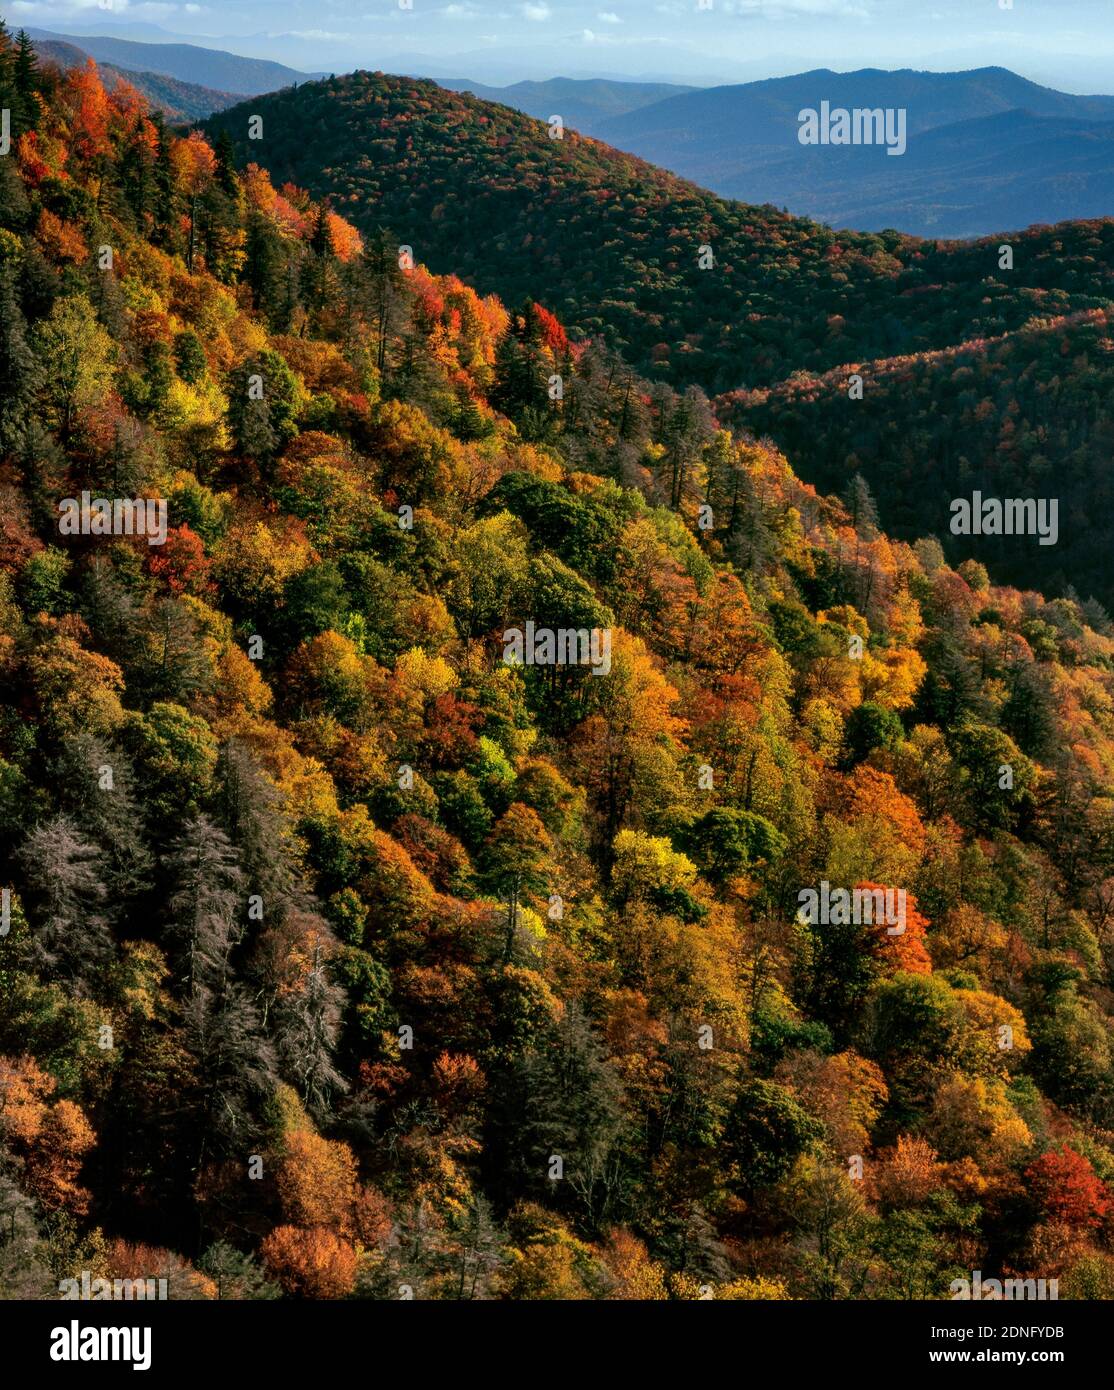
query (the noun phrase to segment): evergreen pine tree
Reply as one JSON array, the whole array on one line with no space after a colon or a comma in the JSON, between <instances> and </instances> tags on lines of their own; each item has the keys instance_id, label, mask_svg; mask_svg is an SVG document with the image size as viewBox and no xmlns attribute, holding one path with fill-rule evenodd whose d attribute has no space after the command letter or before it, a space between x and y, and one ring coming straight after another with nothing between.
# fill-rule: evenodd
<instances>
[{"instance_id":1,"label":"evergreen pine tree","mask_svg":"<svg viewBox=\"0 0 1114 1390\"><path fill-rule=\"evenodd\" d=\"M850 482L844 500L850 514L852 526L863 539L870 540L877 536L879 519L877 505L868 483L860 473L855 473Z\"/></svg>"},{"instance_id":2,"label":"evergreen pine tree","mask_svg":"<svg viewBox=\"0 0 1114 1390\"><path fill-rule=\"evenodd\" d=\"M65 978L76 995L91 995L95 977L111 958L114 947L108 919L107 890L101 871L102 854L97 845L82 834L71 818L61 815L32 831L18 856L26 880L25 904L33 932L32 952L35 969Z\"/></svg>"},{"instance_id":3,"label":"evergreen pine tree","mask_svg":"<svg viewBox=\"0 0 1114 1390\"><path fill-rule=\"evenodd\" d=\"M235 152L231 137L226 129L222 127L215 145L215 181L218 186L230 200L235 201L239 195L240 188L235 166Z\"/></svg>"},{"instance_id":4,"label":"evergreen pine tree","mask_svg":"<svg viewBox=\"0 0 1114 1390\"><path fill-rule=\"evenodd\" d=\"M153 173L153 205L154 227L153 238L158 245L166 245L172 242L175 180L170 153L170 140L162 113L156 110L151 117L156 131L156 150Z\"/></svg>"},{"instance_id":5,"label":"evergreen pine tree","mask_svg":"<svg viewBox=\"0 0 1114 1390\"><path fill-rule=\"evenodd\" d=\"M26 30L20 29L17 35L16 46L12 62L12 86L14 90L15 102L12 111L12 136L17 136L37 126L39 111L37 96L40 83L37 54Z\"/></svg>"},{"instance_id":6,"label":"evergreen pine tree","mask_svg":"<svg viewBox=\"0 0 1114 1390\"><path fill-rule=\"evenodd\" d=\"M25 417L27 406L37 387L39 376L37 359L28 341L27 328L16 297L14 269L10 263L0 266L0 443L9 448Z\"/></svg>"},{"instance_id":7,"label":"evergreen pine tree","mask_svg":"<svg viewBox=\"0 0 1114 1390\"><path fill-rule=\"evenodd\" d=\"M13 113L16 105L16 95L14 70L15 60L15 50L10 32L5 21L0 17L0 106ZM13 117L10 133L13 138L17 134Z\"/></svg>"},{"instance_id":8,"label":"evergreen pine tree","mask_svg":"<svg viewBox=\"0 0 1114 1390\"><path fill-rule=\"evenodd\" d=\"M285 327L285 291L287 284L284 253L281 240L272 220L261 213L253 210L248 217L246 233L244 279L251 289L256 309L265 317L273 329L280 330Z\"/></svg>"}]
</instances>

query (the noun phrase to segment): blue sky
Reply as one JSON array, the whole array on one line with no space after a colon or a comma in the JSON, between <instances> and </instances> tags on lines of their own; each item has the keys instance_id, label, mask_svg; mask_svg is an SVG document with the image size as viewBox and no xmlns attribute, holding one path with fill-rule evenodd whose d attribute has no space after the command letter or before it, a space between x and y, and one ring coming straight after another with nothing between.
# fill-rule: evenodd
<instances>
[{"instance_id":1,"label":"blue sky","mask_svg":"<svg viewBox=\"0 0 1114 1390\"><path fill-rule=\"evenodd\" d=\"M132 0L0 0L10 27L24 24L64 32L102 32L151 41L175 37L273 58L304 69L338 71L367 67L505 82L525 77L604 75L668 78L692 82L743 81L824 66L845 70L866 66L948 69L1000 64L1064 90L1097 92L1114 90L1114 0L1015 0L1009 9L996 0L712 0L710 8L699 9L700 0L412 0L412 9L400 9L399 0Z\"/></svg>"}]
</instances>

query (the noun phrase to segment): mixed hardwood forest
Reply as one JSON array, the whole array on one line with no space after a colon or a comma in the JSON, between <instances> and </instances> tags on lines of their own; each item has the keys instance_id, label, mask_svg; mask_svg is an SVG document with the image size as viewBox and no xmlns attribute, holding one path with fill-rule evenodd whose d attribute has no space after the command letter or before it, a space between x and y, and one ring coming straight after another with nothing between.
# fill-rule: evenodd
<instances>
[{"instance_id":1,"label":"mixed hardwood forest","mask_svg":"<svg viewBox=\"0 0 1114 1390\"><path fill-rule=\"evenodd\" d=\"M985 291L974 250L930 253L900 238L842 238L762 209L733 215L749 261L692 305L652 263L676 233L686 256L711 203L628 159L600 189L597 148L570 136L532 187L499 131L524 119L491 107L491 148L447 118L460 184L436 191L437 152L413 136L475 103L389 78L318 84L266 100L260 146L170 131L122 81L106 92L93 66L61 74L3 36L0 87L14 127L0 175L0 828L10 911L0 941L0 1292L53 1298L65 1277L167 1277L172 1298L939 1299L971 1272L1059 1279L1060 1297L1114 1297L1114 631L1098 603L996 585L980 562L885 533L866 481L826 498L799 477L834 444L809 430L794 457L722 427L679 354L656 383L639 371L664 323L699 324L724 362L719 322L767 349L772 386L799 333L806 366L836 366L829 313L881 353L898 322L936 349L944 304L965 332L1021 331L1037 303L1080 314L1101 307L1095 250L1109 226L1062 230L1046 266L1058 289ZM332 146L318 123L361 83L384 99L381 140L409 152L388 235L286 181L294 144L374 178L380 152ZM555 245L520 258L514 223L466 225L463 186L486 177L517 200L566 199L561 285ZM611 672L505 664L503 632L536 625L611 630ZM82 496L168 499L167 538L59 534L59 501ZM906 927L801 920L798 894L822 883L905 890ZM505 247L510 300L479 294L424 250L435 227L468 268L483 235ZM627 206L612 228L631 303L611 303L577 211ZM636 360L561 321L573 291L592 297ZM734 309L759 292L782 307L776 323ZM950 264L963 294L914 293ZM626 243L631 219L644 225L652 253ZM414 220L423 180L436 204Z\"/></svg>"}]
</instances>

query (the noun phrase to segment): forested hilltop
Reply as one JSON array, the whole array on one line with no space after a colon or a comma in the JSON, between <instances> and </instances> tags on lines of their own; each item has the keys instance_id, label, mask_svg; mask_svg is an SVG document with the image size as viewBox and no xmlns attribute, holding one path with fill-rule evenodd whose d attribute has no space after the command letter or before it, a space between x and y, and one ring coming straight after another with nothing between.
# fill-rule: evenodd
<instances>
[{"instance_id":1,"label":"forested hilltop","mask_svg":"<svg viewBox=\"0 0 1114 1390\"><path fill-rule=\"evenodd\" d=\"M1114 1297L1114 633L1099 606L995 585L974 560L951 567L936 541L890 539L860 478L842 501L819 496L775 449L718 427L702 391L648 383L607 344L567 335L545 280L507 305L423 266L422 237L361 231L274 171L240 160L230 142L172 135L123 82L106 94L95 69L39 71L3 39L0 73L13 147L0 161L0 832L8 893L0 943L0 1289L6 1297L56 1297L63 1279L167 1277L172 1298L755 1299L950 1297L954 1279L1057 1278L1060 1297ZM166 501L166 534L69 534L59 518L103 498ZM589 630L608 645L595 665L507 663L509 632ZM900 920L804 909L854 890L901 902Z\"/></svg>"}]
</instances>

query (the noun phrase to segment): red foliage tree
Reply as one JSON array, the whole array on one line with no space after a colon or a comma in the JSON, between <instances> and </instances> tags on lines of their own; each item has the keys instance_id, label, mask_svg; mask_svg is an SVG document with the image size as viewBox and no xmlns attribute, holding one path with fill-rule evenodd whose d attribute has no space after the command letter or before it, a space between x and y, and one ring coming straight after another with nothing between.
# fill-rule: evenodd
<instances>
[{"instance_id":1,"label":"red foliage tree","mask_svg":"<svg viewBox=\"0 0 1114 1390\"><path fill-rule=\"evenodd\" d=\"M200 596L213 591L214 587L209 580L210 565L201 538L186 524L169 531L164 545L150 550L147 565L148 570L154 577L164 579L173 594L186 592Z\"/></svg>"},{"instance_id":2,"label":"red foliage tree","mask_svg":"<svg viewBox=\"0 0 1114 1390\"><path fill-rule=\"evenodd\" d=\"M1027 1187L1046 1218L1074 1227L1098 1227L1111 1207L1111 1196L1105 1185L1096 1175L1089 1160L1064 1144L1059 1151L1051 1151L1042 1155L1024 1172Z\"/></svg>"}]
</instances>

